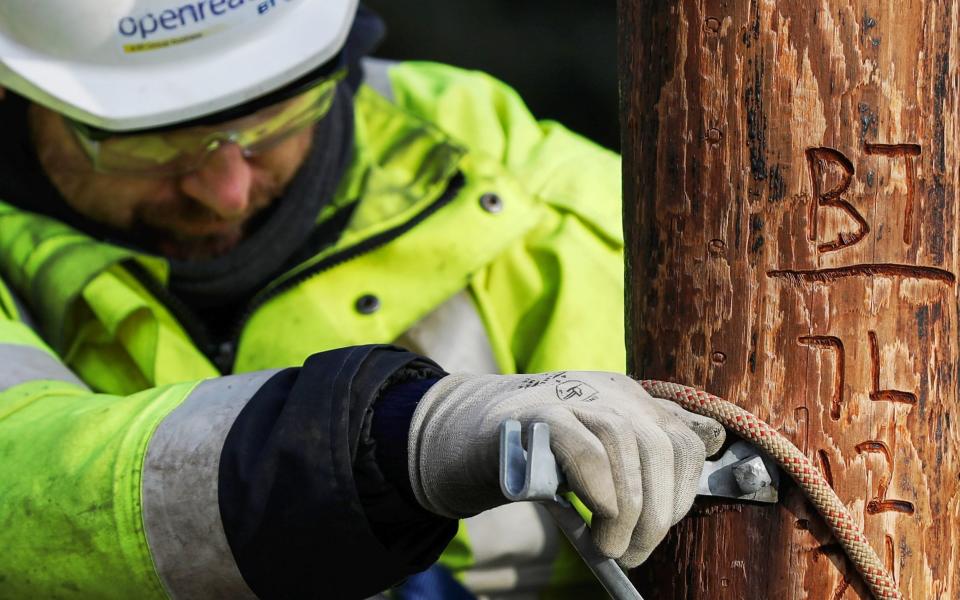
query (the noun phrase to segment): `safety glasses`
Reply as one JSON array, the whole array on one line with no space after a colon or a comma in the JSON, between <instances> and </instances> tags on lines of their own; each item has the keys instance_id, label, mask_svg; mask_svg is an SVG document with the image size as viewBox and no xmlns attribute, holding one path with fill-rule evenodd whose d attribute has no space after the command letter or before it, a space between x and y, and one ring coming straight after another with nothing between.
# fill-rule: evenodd
<instances>
[{"instance_id":1,"label":"safety glasses","mask_svg":"<svg viewBox=\"0 0 960 600\"><path fill-rule=\"evenodd\" d=\"M274 102L251 113L214 124L200 124L127 133L118 133L97 129L65 118L79 143L97 171L121 175L167 177L187 174L200 168L209 155L225 144L237 144L245 157L253 157L263 153L320 120L328 113L334 101L338 82L345 77L347 71L341 70L336 73L288 91Z\"/></svg>"}]
</instances>

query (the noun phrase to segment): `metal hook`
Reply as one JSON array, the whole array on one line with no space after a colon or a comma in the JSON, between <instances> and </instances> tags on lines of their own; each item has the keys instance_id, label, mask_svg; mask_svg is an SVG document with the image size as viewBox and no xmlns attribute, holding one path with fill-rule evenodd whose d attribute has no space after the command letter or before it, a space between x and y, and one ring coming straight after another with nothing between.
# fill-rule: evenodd
<instances>
[{"instance_id":1,"label":"metal hook","mask_svg":"<svg viewBox=\"0 0 960 600\"><path fill-rule=\"evenodd\" d=\"M505 497L512 501L538 501L544 505L573 546L610 596L616 600L643 600L624 572L615 561L600 554L590 537L588 526L572 505L556 493L563 479L550 446L550 433L548 424L540 422L533 423L528 429L528 450L523 449L521 424L515 420L506 420L500 426L500 485Z\"/></svg>"},{"instance_id":2,"label":"metal hook","mask_svg":"<svg viewBox=\"0 0 960 600\"><path fill-rule=\"evenodd\" d=\"M523 449L521 425L517 420L506 420L501 425L500 446L500 479L501 489L505 497L512 501L564 501L556 493L562 479L550 446L550 436L549 425L541 422L533 423L528 431L528 450Z\"/></svg>"},{"instance_id":3,"label":"metal hook","mask_svg":"<svg viewBox=\"0 0 960 600\"><path fill-rule=\"evenodd\" d=\"M558 525L609 594L616 600L642 600L641 596L615 561L600 554L590 537L588 526L571 504L558 494L558 487L565 480L550 447L550 431L548 423L536 422L529 426L527 434L528 449L523 448L521 424L515 420L505 420L500 426L500 486L505 497L512 501L538 501L545 506ZM702 495L722 496L744 501L777 503L779 480L777 466L748 443L741 441L732 445L718 460L706 463L700 480L698 493Z\"/></svg>"}]
</instances>

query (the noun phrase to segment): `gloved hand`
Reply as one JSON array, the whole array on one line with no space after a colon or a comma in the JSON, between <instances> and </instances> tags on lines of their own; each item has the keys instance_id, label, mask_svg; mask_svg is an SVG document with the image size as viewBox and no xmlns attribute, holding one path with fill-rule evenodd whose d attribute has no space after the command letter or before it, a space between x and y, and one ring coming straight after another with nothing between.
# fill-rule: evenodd
<instances>
[{"instance_id":1,"label":"gloved hand","mask_svg":"<svg viewBox=\"0 0 960 600\"><path fill-rule=\"evenodd\" d=\"M409 435L409 475L416 498L429 511L452 518L463 518L506 503L498 483L499 424L507 418L516 419L524 426L537 420L550 425L551 448L566 477L568 485L593 513L591 534L600 552L630 568L643 562L675 523L687 513L693 502L705 458L718 451L726 435L718 422L686 411L670 401L653 398L635 381L617 373L591 372L562 372L533 375L477 375L455 374L443 378L428 391L416 408Z\"/></svg>"}]
</instances>

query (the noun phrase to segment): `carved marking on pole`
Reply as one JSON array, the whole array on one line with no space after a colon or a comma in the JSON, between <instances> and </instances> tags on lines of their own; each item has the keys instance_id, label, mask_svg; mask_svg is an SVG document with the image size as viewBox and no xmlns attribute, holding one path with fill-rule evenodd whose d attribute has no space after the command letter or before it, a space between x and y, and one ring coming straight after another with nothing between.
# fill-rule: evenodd
<instances>
[{"instance_id":1,"label":"carved marking on pole","mask_svg":"<svg viewBox=\"0 0 960 600\"><path fill-rule=\"evenodd\" d=\"M921 146L917 144L874 144L866 143L864 147L867 155L881 155L889 157L904 157L906 165L907 197L904 216L903 243L910 246L912 240L912 219L915 203L916 169L915 158L920 156L922 151Z\"/></svg>"},{"instance_id":2,"label":"carved marking on pole","mask_svg":"<svg viewBox=\"0 0 960 600\"><path fill-rule=\"evenodd\" d=\"M895 572L895 550L893 538L889 535L885 535L885 566L888 572L893 576L895 581L897 580Z\"/></svg>"},{"instance_id":3,"label":"carved marking on pole","mask_svg":"<svg viewBox=\"0 0 960 600\"><path fill-rule=\"evenodd\" d=\"M870 344L872 387L869 396L872 401L883 401L907 404L911 406L917 404L917 398L916 394L904 391L888 389L880 390L880 358L879 345L876 332L869 330L868 335Z\"/></svg>"},{"instance_id":4,"label":"carved marking on pole","mask_svg":"<svg viewBox=\"0 0 960 600\"><path fill-rule=\"evenodd\" d=\"M813 193L808 205L807 236L819 254L834 252L856 245L871 231L870 225L859 211L842 196L850 189L855 173L853 162L837 149L826 147L808 148L805 152ZM940 267L889 263L866 263L819 269L775 269L767 271L768 278L781 279L798 286L804 284L823 284L844 278L885 276L904 279L927 280L955 285L956 274ZM907 185L907 196L904 211L903 242L908 245L912 244L913 218L916 201L917 173L916 159L923 153L920 145L907 143L895 144L879 144L865 143L863 147L866 155L904 159ZM857 224L855 231L839 231L835 240L820 241L818 237L818 217L821 206L840 210ZM840 171L840 181L828 189L824 189L826 177L831 165ZM884 400L908 402L904 397L886 394Z\"/></svg>"},{"instance_id":5,"label":"carved marking on pole","mask_svg":"<svg viewBox=\"0 0 960 600\"><path fill-rule=\"evenodd\" d=\"M819 207L832 207L844 212L858 225L854 232L839 232L835 240L818 244L817 248L820 253L834 252L856 244L864 238L870 229L866 221L857 209L841 197L850 187L855 170L851 161L840 152L832 148L821 147L806 149L806 155L813 188L813 197L808 214L808 239L812 242L817 242L818 218ZM839 166L842 172L840 183L831 189L822 190L822 181L827 171L826 166L827 162Z\"/></svg>"},{"instance_id":6,"label":"carved marking on pole","mask_svg":"<svg viewBox=\"0 0 960 600\"><path fill-rule=\"evenodd\" d=\"M803 270L780 269L768 271L767 277L783 279L793 284L812 283L826 283L843 278L885 276L912 279L937 281L953 285L956 281L956 275L946 270L934 267L881 263L875 264L861 264L834 268Z\"/></svg>"},{"instance_id":7,"label":"carved marking on pole","mask_svg":"<svg viewBox=\"0 0 960 600\"><path fill-rule=\"evenodd\" d=\"M819 465L822 473L828 484L833 488L834 484L832 468L829 458L825 450L821 449L817 451Z\"/></svg>"},{"instance_id":8,"label":"carved marking on pole","mask_svg":"<svg viewBox=\"0 0 960 600\"><path fill-rule=\"evenodd\" d=\"M852 161L834 148L808 148L805 152L814 195L808 205L807 237L818 255L833 252L856 245L871 231L870 225L860 212L842 196L851 188L855 171ZM767 276L798 288L811 284L825 285L841 279L886 277L956 285L956 274L940 267L888 262L880 262L811 269L775 269L767 271ZM883 458L886 467L877 475L876 494L866 502L865 511L868 515L891 513L914 515L917 509L912 501L888 498L889 487L893 479L894 457L887 443L876 439L869 439L855 446L856 454L866 459L866 455L877 454ZM906 246L912 245L917 179L916 159L923 152L918 144L866 144L862 145L867 156L902 158L905 162L907 192L905 201L902 240ZM845 375L845 349L841 337L826 335L804 335L797 338L799 345L833 352L835 371L829 414L833 421L840 421L844 401ZM874 402L889 402L914 406L919 402L914 392L880 388L881 354L877 331L867 331L870 353L870 400ZM853 231L840 231L834 240L823 241L818 235L819 211L828 208L841 210L857 225ZM830 486L835 487L833 468L828 450L821 448L815 451L819 467ZM896 560L896 550L892 535L885 533L883 539L883 554L887 568L893 573ZM832 598L840 600L851 587L851 579L845 572L840 582L834 587ZM830 172L840 176L839 182L826 189ZM829 546L822 546L818 554L830 553ZM873 187L871 170L869 187Z\"/></svg>"},{"instance_id":9,"label":"carved marking on pole","mask_svg":"<svg viewBox=\"0 0 960 600\"><path fill-rule=\"evenodd\" d=\"M859 455L872 453L882 455L887 465L887 473L879 478L877 495L866 504L866 513L873 515L885 512L897 512L913 516L915 512L915 507L913 503L905 500L892 500L886 498L894 467L892 454L886 443L876 440L869 440L856 445L856 450Z\"/></svg>"},{"instance_id":10,"label":"carved marking on pole","mask_svg":"<svg viewBox=\"0 0 960 600\"><path fill-rule=\"evenodd\" d=\"M802 345L815 348L827 349L832 350L835 357L835 373L834 392L831 400L830 417L835 421L839 421L841 414L841 407L843 400L844 379L845 365L845 353L842 341L838 337L832 336L801 336L797 341Z\"/></svg>"},{"instance_id":11,"label":"carved marking on pole","mask_svg":"<svg viewBox=\"0 0 960 600\"><path fill-rule=\"evenodd\" d=\"M809 206L808 223L808 239L812 242L818 242L818 219L820 207L831 207L843 211L858 225L854 232L840 232L835 240L818 243L817 250L821 253L834 252L856 244L863 239L871 229L863 215L848 201L842 198L851 185L855 171L852 161L840 151L827 147L808 148L805 152L813 190L813 197ZM864 143L865 155L904 159L907 185L907 195L904 212L903 242L908 245L912 244L913 215L915 208L916 182L916 159L923 152L919 144L884 144ZM841 175L840 182L828 191L822 188L824 179L828 171L828 165L834 165L840 169Z\"/></svg>"},{"instance_id":12,"label":"carved marking on pole","mask_svg":"<svg viewBox=\"0 0 960 600\"><path fill-rule=\"evenodd\" d=\"M893 453L885 442L878 440L868 440L855 445L857 455L877 454L883 457L887 469L878 478L876 494L866 503L865 512L870 515L893 512L913 516L917 510L911 501L899 499L888 499L887 494L893 477L894 463ZM845 361L845 348L841 338L827 335L799 336L798 343L803 346L831 350L835 357L834 391L831 399L830 418L839 422L843 400ZM869 396L872 401L886 401L914 405L917 401L916 395L905 391L880 389L880 353L878 337L875 331L868 331L868 340L870 345L871 389ZM832 465L827 450L820 448L816 453L819 466L829 485L833 488L835 483ZM884 554L886 567L892 573L896 557L892 536L884 534ZM833 590L832 598L841 599L851 585L851 579L845 571L841 580ZM828 553L828 546L822 546L819 552Z\"/></svg>"},{"instance_id":13,"label":"carved marking on pole","mask_svg":"<svg viewBox=\"0 0 960 600\"><path fill-rule=\"evenodd\" d=\"M845 566L844 566L841 580L834 589L831 596L832 600L841 600L851 583L851 577L849 574L851 567L842 547L839 543L822 544L814 551L813 556L815 562L818 562L820 557L835 556L841 558Z\"/></svg>"},{"instance_id":14,"label":"carved marking on pole","mask_svg":"<svg viewBox=\"0 0 960 600\"><path fill-rule=\"evenodd\" d=\"M851 579L849 574L845 572L841 581L838 585L834 592L833 596L833 600L842 600L843 596L849 587L851 582Z\"/></svg>"}]
</instances>

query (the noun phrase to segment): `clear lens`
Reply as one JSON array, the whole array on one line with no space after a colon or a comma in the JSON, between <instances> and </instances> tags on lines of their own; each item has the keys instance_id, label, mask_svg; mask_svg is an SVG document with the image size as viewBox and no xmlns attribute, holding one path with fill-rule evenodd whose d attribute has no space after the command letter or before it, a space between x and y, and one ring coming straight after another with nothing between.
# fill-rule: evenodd
<instances>
[{"instance_id":1,"label":"clear lens","mask_svg":"<svg viewBox=\"0 0 960 600\"><path fill-rule=\"evenodd\" d=\"M321 119L328 113L334 101L337 82L342 78L342 74L323 81L294 97L241 118L217 125L113 136L100 140L92 140L80 129L73 127L76 136L97 171L107 173L148 176L168 176L184 174L200 168L208 155L225 143L237 144L246 156L253 156L266 151Z\"/></svg>"}]
</instances>

